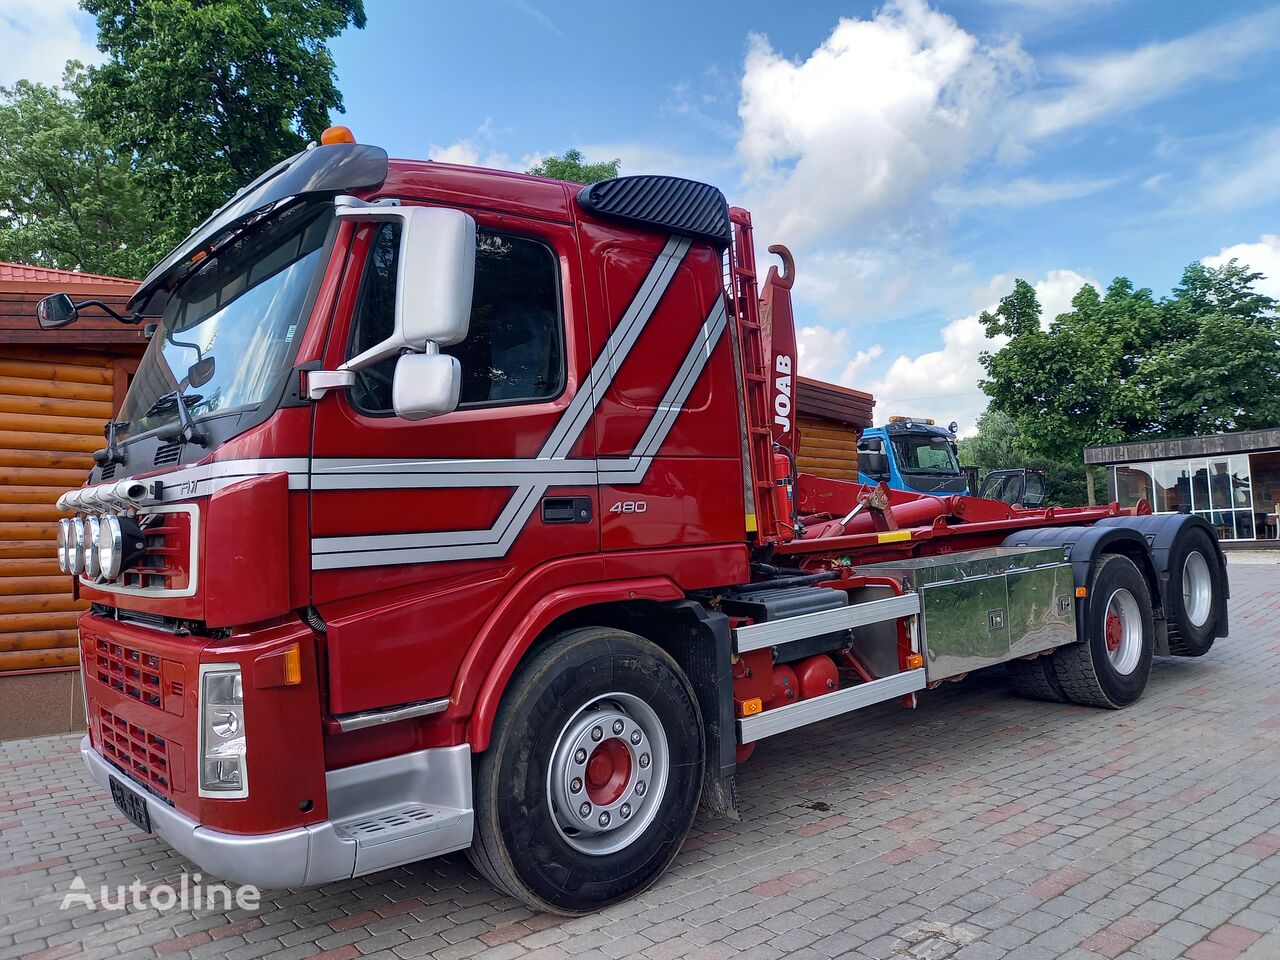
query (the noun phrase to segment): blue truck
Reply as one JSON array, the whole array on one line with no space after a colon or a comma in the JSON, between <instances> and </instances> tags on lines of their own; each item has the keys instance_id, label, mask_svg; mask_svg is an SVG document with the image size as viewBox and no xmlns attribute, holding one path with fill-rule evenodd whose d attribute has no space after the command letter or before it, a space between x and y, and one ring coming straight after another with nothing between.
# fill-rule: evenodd
<instances>
[{"instance_id":1,"label":"blue truck","mask_svg":"<svg viewBox=\"0 0 1280 960\"><path fill-rule=\"evenodd\" d=\"M886 481L890 488L928 494L971 494L969 481L958 462L956 444L956 426L954 422L947 427L938 426L934 420L894 416L885 425L864 429L857 445L859 481L868 485Z\"/></svg>"}]
</instances>

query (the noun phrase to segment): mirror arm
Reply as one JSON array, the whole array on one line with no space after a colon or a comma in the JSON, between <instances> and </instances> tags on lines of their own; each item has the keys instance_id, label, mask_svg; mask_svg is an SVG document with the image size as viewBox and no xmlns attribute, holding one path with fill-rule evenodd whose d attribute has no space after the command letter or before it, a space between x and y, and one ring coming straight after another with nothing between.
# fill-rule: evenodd
<instances>
[{"instance_id":1,"label":"mirror arm","mask_svg":"<svg viewBox=\"0 0 1280 960\"><path fill-rule=\"evenodd\" d=\"M355 385L355 371L350 369L340 369L336 370L314 370L306 372L306 387L308 400L318 400L331 390L349 389Z\"/></svg>"},{"instance_id":2,"label":"mirror arm","mask_svg":"<svg viewBox=\"0 0 1280 960\"><path fill-rule=\"evenodd\" d=\"M207 446L208 438L206 434L198 429L190 415L180 391L174 391L172 395L177 405L178 423L170 425L157 431L157 435L164 439L180 438L185 443L195 443L202 447Z\"/></svg>"},{"instance_id":3,"label":"mirror arm","mask_svg":"<svg viewBox=\"0 0 1280 960\"><path fill-rule=\"evenodd\" d=\"M144 315L139 311L127 316L118 312L102 300L90 299L74 304L77 311L86 307L97 307L121 323L128 325L136 325L142 321Z\"/></svg>"},{"instance_id":4,"label":"mirror arm","mask_svg":"<svg viewBox=\"0 0 1280 960\"><path fill-rule=\"evenodd\" d=\"M104 467L112 463L122 463L126 462L127 457L117 444L117 429L122 426L127 426L127 421L108 420L104 426L104 435L107 441L106 448L93 452L93 459L100 466Z\"/></svg>"}]
</instances>

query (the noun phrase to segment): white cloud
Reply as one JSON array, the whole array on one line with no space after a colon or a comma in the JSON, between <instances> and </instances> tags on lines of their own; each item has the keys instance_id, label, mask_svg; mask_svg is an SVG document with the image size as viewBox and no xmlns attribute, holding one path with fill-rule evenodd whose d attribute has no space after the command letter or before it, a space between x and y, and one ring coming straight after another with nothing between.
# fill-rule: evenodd
<instances>
[{"instance_id":1,"label":"white cloud","mask_svg":"<svg viewBox=\"0 0 1280 960\"><path fill-rule=\"evenodd\" d=\"M1254 207L1280 198L1280 164L1276 161L1280 152L1280 126L1260 133L1251 140L1205 163L1198 174L1198 186L1187 200L1190 207L1205 207L1216 210L1234 210Z\"/></svg>"},{"instance_id":2,"label":"white cloud","mask_svg":"<svg viewBox=\"0 0 1280 960\"><path fill-rule=\"evenodd\" d=\"M1203 258L1202 262L1209 267L1221 267L1233 259L1257 272L1263 273L1266 277L1255 285L1256 291L1273 298L1280 299L1280 235L1272 234L1264 234L1257 243L1240 243L1224 247L1215 255Z\"/></svg>"},{"instance_id":3,"label":"white cloud","mask_svg":"<svg viewBox=\"0 0 1280 960\"><path fill-rule=\"evenodd\" d=\"M1092 122L1114 114L1131 113L1148 104L1177 93L1195 81L1239 69L1245 59L1280 46L1280 9L1270 9L1221 24L1169 41L1153 43L1131 50L1091 57L1062 57L1050 63L1051 70L1066 80L1061 92L1031 103L1027 116L1027 133L1033 137L1041 137Z\"/></svg>"},{"instance_id":4,"label":"white cloud","mask_svg":"<svg viewBox=\"0 0 1280 960\"><path fill-rule=\"evenodd\" d=\"M588 162L621 159L621 174L626 175L655 174L678 176L722 185L732 169L732 158L722 155L695 153L683 153L675 149L632 141L607 143L588 143L579 148Z\"/></svg>"},{"instance_id":5,"label":"white cloud","mask_svg":"<svg viewBox=\"0 0 1280 960\"><path fill-rule=\"evenodd\" d=\"M851 332L846 329L834 330L824 325L806 325L798 328L796 332L798 352L798 369L801 376L830 382L856 386L869 366L883 353L883 347L878 344L850 355L849 337Z\"/></svg>"},{"instance_id":6,"label":"white cloud","mask_svg":"<svg viewBox=\"0 0 1280 960\"><path fill-rule=\"evenodd\" d=\"M871 391L876 399L876 417L882 422L892 415L911 415L934 418L940 422L958 421L962 432L970 430L987 405L988 400L977 384L983 373L979 360L980 351L998 349L1002 339L988 339L979 318L980 310L947 324L941 331L942 348L915 355L903 354L894 359L883 376L866 384L847 384ZM1095 281L1072 269L1051 270L1034 285L1046 321L1070 309L1070 301L1084 284L1098 285ZM992 298L982 309L994 309L999 297L1012 290L1013 278L1006 274L995 278L981 290Z\"/></svg>"},{"instance_id":7,"label":"white cloud","mask_svg":"<svg viewBox=\"0 0 1280 960\"><path fill-rule=\"evenodd\" d=\"M985 46L948 16L928 8L922 0L892 0L869 20L841 19L829 37L806 59L797 63L779 54L761 34L750 37L739 104L742 131L738 146L752 207L771 239L794 245L818 241L852 227L864 232L926 199L932 188L959 173L994 141L994 109L1029 63L1015 41L999 47Z\"/></svg>"},{"instance_id":8,"label":"white cloud","mask_svg":"<svg viewBox=\"0 0 1280 960\"><path fill-rule=\"evenodd\" d=\"M95 32L93 18L79 10L76 0L0 0L0 85L11 86L15 80L24 79L53 85L61 80L66 61L72 59L94 64L102 58L94 43Z\"/></svg>"},{"instance_id":9,"label":"white cloud","mask_svg":"<svg viewBox=\"0 0 1280 960\"><path fill-rule=\"evenodd\" d=\"M1104 179L1047 181L1024 177L1001 183L978 185L964 187L948 186L939 187L933 194L934 199L946 207L965 208L989 206L1023 207L1085 197L1105 190L1118 182L1115 178Z\"/></svg>"},{"instance_id":10,"label":"white cloud","mask_svg":"<svg viewBox=\"0 0 1280 960\"><path fill-rule=\"evenodd\" d=\"M446 145L432 144L428 151L428 159L437 162L505 170L526 170L534 164L522 161L518 166L505 152L493 150L489 145L497 134L511 133L508 129L496 130L492 117L486 117L473 135Z\"/></svg>"}]
</instances>

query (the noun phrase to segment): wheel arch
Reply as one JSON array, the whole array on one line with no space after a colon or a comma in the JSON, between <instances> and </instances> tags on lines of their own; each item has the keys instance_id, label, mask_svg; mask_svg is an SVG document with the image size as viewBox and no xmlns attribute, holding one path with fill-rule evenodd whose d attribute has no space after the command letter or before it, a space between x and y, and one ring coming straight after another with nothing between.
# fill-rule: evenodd
<instances>
[{"instance_id":1,"label":"wheel arch","mask_svg":"<svg viewBox=\"0 0 1280 960\"><path fill-rule=\"evenodd\" d=\"M670 654L688 677L697 696L707 735L708 775L732 776L736 763L731 685L718 680L731 675L731 641L727 617L691 600L665 577L640 580L583 585L558 591L531 610L495 660L477 691L467 724L467 739L474 753L487 749L502 696L521 664L564 632L584 626L611 627L638 634Z\"/></svg>"},{"instance_id":2,"label":"wheel arch","mask_svg":"<svg viewBox=\"0 0 1280 960\"><path fill-rule=\"evenodd\" d=\"M1148 548L1156 580L1154 590L1162 609L1169 609L1170 591L1181 589L1181 580L1171 568L1173 553L1178 542L1189 530L1202 529L1214 547L1220 569L1223 573L1218 608L1215 612L1218 626L1215 632L1216 636L1226 636L1228 627L1226 602L1229 597L1229 579L1226 575L1227 561L1212 525L1201 516L1193 514L1154 514L1145 516L1105 518L1097 523L1099 527L1120 528L1132 531L1142 538Z\"/></svg>"}]
</instances>

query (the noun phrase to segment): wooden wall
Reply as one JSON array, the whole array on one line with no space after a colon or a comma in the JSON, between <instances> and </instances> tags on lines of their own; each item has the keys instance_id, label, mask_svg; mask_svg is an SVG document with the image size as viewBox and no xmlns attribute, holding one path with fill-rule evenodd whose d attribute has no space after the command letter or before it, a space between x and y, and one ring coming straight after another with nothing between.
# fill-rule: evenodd
<instances>
[{"instance_id":1,"label":"wooden wall","mask_svg":"<svg viewBox=\"0 0 1280 960\"><path fill-rule=\"evenodd\" d=\"M0 671L76 666L76 624L77 613L87 605L72 599L70 576L59 572L56 557L56 520L63 515L53 506L60 493L82 484L92 464L91 453L103 446L103 423L113 415L119 358L109 353L73 350L58 346L5 345L0 352Z\"/></svg>"},{"instance_id":2,"label":"wooden wall","mask_svg":"<svg viewBox=\"0 0 1280 960\"><path fill-rule=\"evenodd\" d=\"M801 471L835 479L857 481L857 458L856 445L863 429L870 426L875 401L871 394L861 391L800 376L796 393L797 426L800 437L800 448L797 458Z\"/></svg>"},{"instance_id":3,"label":"wooden wall","mask_svg":"<svg viewBox=\"0 0 1280 960\"><path fill-rule=\"evenodd\" d=\"M800 471L830 478L857 481L857 461L856 444L861 432L860 428L832 420L820 419L802 414L796 419L801 441L797 460Z\"/></svg>"}]
</instances>

